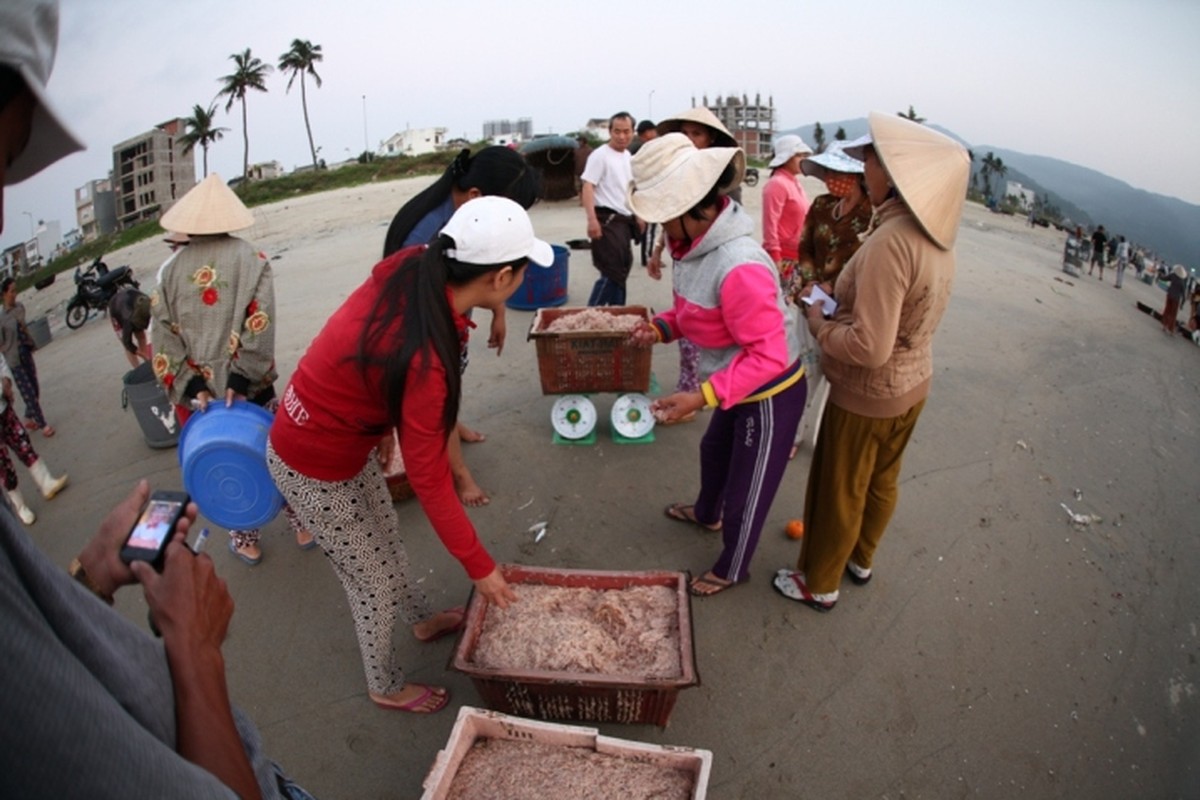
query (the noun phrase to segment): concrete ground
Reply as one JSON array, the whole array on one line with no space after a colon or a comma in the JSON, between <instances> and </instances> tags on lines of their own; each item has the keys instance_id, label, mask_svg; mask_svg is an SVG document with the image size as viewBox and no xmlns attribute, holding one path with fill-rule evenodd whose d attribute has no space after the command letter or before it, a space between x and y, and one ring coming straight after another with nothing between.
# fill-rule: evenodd
<instances>
[{"instance_id":1,"label":"concrete ground","mask_svg":"<svg viewBox=\"0 0 1200 800\"><path fill-rule=\"evenodd\" d=\"M838 608L824 616L777 596L769 582L776 568L794 563L799 546L782 535L787 519L801 516L809 450L792 462L758 550L752 582L722 596L693 602L701 687L683 690L668 727L599 725L606 735L713 750L710 798L1200 797L1199 696L1200 539L1200 347L1166 336L1133 303L1162 307L1163 293L1128 276L1124 290L1059 270L1063 236L970 206L962 222L954 297L937 337L934 389L904 460L901 501L867 588L844 584ZM454 692L452 708L429 718L383 711L369 703L344 594L320 552L298 551L282 517L267 528L264 563L252 570L230 557L219 531L209 548L238 605L225 650L233 699L259 723L269 752L320 798L413 798L453 723L455 706L480 703L470 680L447 669L452 640L425 646L401 638L402 659L413 680L444 683ZM465 383L463 419L489 436L466 450L470 465L493 502L471 513L488 548L501 561L572 568L705 570L717 556L716 539L663 517L665 504L694 497L702 423L658 429L650 446L614 445L603 421L595 446L558 446L551 443L550 398L541 394L533 345L525 340L532 313L509 311L509 341L500 359L477 342ZM181 485L175 451L148 450L132 413L121 411L121 377L127 366L106 320L93 320L75 333L61 327L61 305L73 288L68 274L47 290L22 296L32 316L50 312L54 338L37 356L45 409L59 436L33 441L55 470L70 472L71 486L51 503L31 499L40 518L29 534L64 567L103 516L141 476L166 489ZM256 209L257 225L243 235L275 257L280 388L325 318L365 276L377 257L390 216L427 178L353 188ZM409 551L435 606L462 604L471 584L435 538L415 500L397 506ZM583 236L583 215L575 202L540 204L532 213L539 235L558 243ZM108 265L131 264L147 289L167 250L155 239L107 256ZM571 252L570 305L583 305L595 275L586 252ZM669 284L652 282L635 266L629 298L661 309L669 303ZM658 349L652 367L665 389L678 373L675 348ZM138 591L128 588L118 600L118 610L144 625L145 607ZM1101 520L1073 528L1061 504ZM547 537L535 544L527 528L547 520ZM759 189L746 189L747 206L757 215ZM595 397L603 419L616 396Z\"/></svg>"}]
</instances>

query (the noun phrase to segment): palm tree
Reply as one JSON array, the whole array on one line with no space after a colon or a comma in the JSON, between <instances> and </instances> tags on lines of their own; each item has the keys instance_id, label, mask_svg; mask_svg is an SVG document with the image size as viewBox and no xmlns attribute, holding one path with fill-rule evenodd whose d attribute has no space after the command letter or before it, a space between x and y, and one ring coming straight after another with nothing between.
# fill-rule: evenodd
<instances>
[{"instance_id":1,"label":"palm tree","mask_svg":"<svg viewBox=\"0 0 1200 800\"><path fill-rule=\"evenodd\" d=\"M195 105L191 117L185 118L185 134L177 139L183 146L181 152L185 155L192 151L196 145L201 145L203 153L203 177L207 177L207 152L210 144L221 139L228 128L214 126L214 119L217 104L213 103L206 110L200 105Z\"/></svg>"},{"instance_id":2,"label":"palm tree","mask_svg":"<svg viewBox=\"0 0 1200 800\"><path fill-rule=\"evenodd\" d=\"M265 78L272 71L272 67L251 55L251 51L248 47L244 52L232 54L230 58L235 61L236 69L233 73L218 79L224 84L216 97L227 96L228 100L225 105L225 111L229 111L236 100L241 102L242 112L244 147L244 162L243 177L247 178L249 174L248 147L248 134L246 104L246 92L252 89L266 93Z\"/></svg>"},{"instance_id":3,"label":"palm tree","mask_svg":"<svg viewBox=\"0 0 1200 800\"><path fill-rule=\"evenodd\" d=\"M897 115L901 117L912 121L921 124L925 122L926 118L918 116L915 111L913 106L910 104L907 113L903 112L897 112Z\"/></svg>"},{"instance_id":4,"label":"palm tree","mask_svg":"<svg viewBox=\"0 0 1200 800\"><path fill-rule=\"evenodd\" d=\"M320 45L314 45L308 40L294 39L289 50L279 57L278 70L290 73L287 85L288 92L298 74L300 79L303 112L314 169L318 166L316 151L311 130L307 108L305 74L312 75L318 89L323 83L314 65L323 60Z\"/></svg>"},{"instance_id":5,"label":"palm tree","mask_svg":"<svg viewBox=\"0 0 1200 800\"><path fill-rule=\"evenodd\" d=\"M991 187L990 178L995 170L997 160L993 152L989 151L986 156L982 159L982 166L980 170L984 186L983 190L984 196L990 198L991 194Z\"/></svg>"}]
</instances>

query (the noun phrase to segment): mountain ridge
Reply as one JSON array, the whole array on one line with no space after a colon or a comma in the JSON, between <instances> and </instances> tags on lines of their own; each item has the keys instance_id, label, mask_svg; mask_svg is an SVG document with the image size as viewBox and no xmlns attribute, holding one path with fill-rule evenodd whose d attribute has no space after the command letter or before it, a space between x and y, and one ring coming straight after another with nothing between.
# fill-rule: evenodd
<instances>
[{"instance_id":1,"label":"mountain ridge","mask_svg":"<svg viewBox=\"0 0 1200 800\"><path fill-rule=\"evenodd\" d=\"M989 144L972 144L945 127L929 124L932 128L960 142L975 154L973 172L978 173L984 156L990 152L1002 160L1008 169L1006 180L1016 181L1040 195L1045 195L1074 223L1089 227L1102 223L1111 235L1123 235L1136 245L1148 248L1167 260L1186 264L1200 253L1200 205L1135 187L1098 171L1056 158L1025 153ZM868 133L867 118L821 122L827 142L832 142L838 127L843 128L849 140ZM815 123L781 132L798 134L812 145Z\"/></svg>"}]
</instances>

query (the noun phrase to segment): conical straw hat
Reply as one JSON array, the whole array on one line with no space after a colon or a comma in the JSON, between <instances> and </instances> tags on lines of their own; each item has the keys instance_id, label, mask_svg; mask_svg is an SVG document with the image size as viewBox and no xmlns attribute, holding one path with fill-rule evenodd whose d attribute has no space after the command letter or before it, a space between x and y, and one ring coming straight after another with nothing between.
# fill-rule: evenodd
<instances>
[{"instance_id":1,"label":"conical straw hat","mask_svg":"<svg viewBox=\"0 0 1200 800\"><path fill-rule=\"evenodd\" d=\"M224 182L217 173L210 173L203 181L195 186L160 218L160 224L165 230L193 235L227 233L244 229L254 225L254 217L233 191Z\"/></svg>"},{"instance_id":2,"label":"conical straw hat","mask_svg":"<svg viewBox=\"0 0 1200 800\"><path fill-rule=\"evenodd\" d=\"M970 166L969 157L964 147L950 138L925 126L892 114L871 111L868 119L871 136L876 152L897 190L929 237L942 249L949 250L954 244L967 190Z\"/></svg>"},{"instance_id":3,"label":"conical straw hat","mask_svg":"<svg viewBox=\"0 0 1200 800\"><path fill-rule=\"evenodd\" d=\"M723 147L738 147L736 139L721 122L707 107L697 106L661 120L656 127L660 136L672 132L681 132L683 123L688 121L697 123L707 126L715 131L714 146Z\"/></svg>"}]
</instances>

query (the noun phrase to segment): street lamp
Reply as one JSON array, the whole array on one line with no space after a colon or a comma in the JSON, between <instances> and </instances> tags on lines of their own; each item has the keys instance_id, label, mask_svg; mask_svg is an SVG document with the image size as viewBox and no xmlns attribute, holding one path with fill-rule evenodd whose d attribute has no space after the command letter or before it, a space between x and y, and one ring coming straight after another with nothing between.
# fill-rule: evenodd
<instances>
[{"instance_id":1,"label":"street lamp","mask_svg":"<svg viewBox=\"0 0 1200 800\"><path fill-rule=\"evenodd\" d=\"M649 91L648 100L648 114L647 118L653 121L652 101L655 90L653 89Z\"/></svg>"},{"instance_id":2,"label":"street lamp","mask_svg":"<svg viewBox=\"0 0 1200 800\"><path fill-rule=\"evenodd\" d=\"M27 211L22 211L23 214L29 217L30 224L31 238L35 237L35 229L33 215Z\"/></svg>"}]
</instances>

